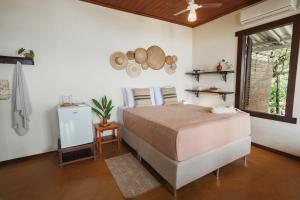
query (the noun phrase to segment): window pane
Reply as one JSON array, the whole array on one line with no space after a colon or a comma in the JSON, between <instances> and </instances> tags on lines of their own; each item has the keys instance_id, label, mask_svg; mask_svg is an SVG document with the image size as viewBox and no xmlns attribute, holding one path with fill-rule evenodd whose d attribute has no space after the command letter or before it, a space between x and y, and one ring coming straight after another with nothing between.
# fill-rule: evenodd
<instances>
[{"instance_id":1,"label":"window pane","mask_svg":"<svg viewBox=\"0 0 300 200\"><path fill-rule=\"evenodd\" d=\"M282 27L277 28L262 32L259 32L248 36L247 43L247 52L246 67L247 65L243 104L245 110L254 111L280 115L285 115L288 79L290 63L292 33L293 25L287 25Z\"/></svg>"}]
</instances>

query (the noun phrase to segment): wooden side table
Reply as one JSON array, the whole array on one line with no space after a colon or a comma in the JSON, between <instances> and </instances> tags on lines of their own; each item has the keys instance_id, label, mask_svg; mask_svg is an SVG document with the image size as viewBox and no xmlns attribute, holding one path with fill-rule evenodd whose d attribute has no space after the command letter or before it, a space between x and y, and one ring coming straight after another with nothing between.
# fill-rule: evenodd
<instances>
[{"instance_id":1,"label":"wooden side table","mask_svg":"<svg viewBox=\"0 0 300 200\"><path fill-rule=\"evenodd\" d=\"M112 122L107 126L103 127L98 124L95 126L97 143L97 146L101 154L102 150L102 145L105 144L109 143L113 143L117 142L118 146L118 149L120 149L120 124L116 122ZM109 131L110 129L113 133L112 136L103 136L103 132L105 131Z\"/></svg>"}]
</instances>

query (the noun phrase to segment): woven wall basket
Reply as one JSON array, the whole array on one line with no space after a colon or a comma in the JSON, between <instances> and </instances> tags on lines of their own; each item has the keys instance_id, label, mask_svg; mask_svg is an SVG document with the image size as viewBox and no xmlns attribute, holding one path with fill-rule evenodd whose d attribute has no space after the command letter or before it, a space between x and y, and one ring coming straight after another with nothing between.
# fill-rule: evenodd
<instances>
[{"instance_id":1,"label":"woven wall basket","mask_svg":"<svg viewBox=\"0 0 300 200\"><path fill-rule=\"evenodd\" d=\"M138 48L137 50L136 48L135 55L135 59L136 63L140 64L144 64L147 60L147 51L143 48Z\"/></svg>"},{"instance_id":2,"label":"woven wall basket","mask_svg":"<svg viewBox=\"0 0 300 200\"><path fill-rule=\"evenodd\" d=\"M156 46L152 46L147 49L147 55L148 55L147 59L147 63L149 67L155 70L159 70L160 69L164 66L165 62L165 54L163 50L160 47Z\"/></svg>"},{"instance_id":3,"label":"woven wall basket","mask_svg":"<svg viewBox=\"0 0 300 200\"><path fill-rule=\"evenodd\" d=\"M110 58L110 62L112 67L117 70L122 70L126 68L128 64L128 60L127 56L124 53L120 52L116 52L112 54Z\"/></svg>"}]
</instances>

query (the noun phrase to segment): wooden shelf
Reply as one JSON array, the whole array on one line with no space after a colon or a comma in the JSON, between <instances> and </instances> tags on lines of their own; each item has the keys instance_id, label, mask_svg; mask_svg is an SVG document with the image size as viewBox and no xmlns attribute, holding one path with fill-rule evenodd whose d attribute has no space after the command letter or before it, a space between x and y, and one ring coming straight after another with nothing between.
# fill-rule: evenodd
<instances>
[{"instance_id":1,"label":"wooden shelf","mask_svg":"<svg viewBox=\"0 0 300 200\"><path fill-rule=\"evenodd\" d=\"M118 138L114 135L107 135L109 136L105 136L101 137L101 140L102 144L110 143L114 142L118 142Z\"/></svg>"},{"instance_id":2,"label":"wooden shelf","mask_svg":"<svg viewBox=\"0 0 300 200\"><path fill-rule=\"evenodd\" d=\"M34 60L31 58L18 57L6 56L0 56L0 63L5 64L16 64L18 60L22 65L34 65Z\"/></svg>"},{"instance_id":3,"label":"wooden shelf","mask_svg":"<svg viewBox=\"0 0 300 200\"><path fill-rule=\"evenodd\" d=\"M186 89L185 91L194 93L196 97L199 97L199 93L207 93L216 94L220 95L223 101L227 101L226 100L227 95L232 94L234 94L234 92L224 91L217 91L219 92L215 91L205 90L200 90Z\"/></svg>"},{"instance_id":4,"label":"wooden shelf","mask_svg":"<svg viewBox=\"0 0 300 200\"><path fill-rule=\"evenodd\" d=\"M223 80L226 82L227 80L227 74L232 73L234 73L234 71L232 70L214 71L205 71L197 70L193 70L193 72L188 72L184 74L189 75L190 75L194 76L197 81L199 82L199 79L200 75L209 74L219 74L221 75Z\"/></svg>"}]
</instances>

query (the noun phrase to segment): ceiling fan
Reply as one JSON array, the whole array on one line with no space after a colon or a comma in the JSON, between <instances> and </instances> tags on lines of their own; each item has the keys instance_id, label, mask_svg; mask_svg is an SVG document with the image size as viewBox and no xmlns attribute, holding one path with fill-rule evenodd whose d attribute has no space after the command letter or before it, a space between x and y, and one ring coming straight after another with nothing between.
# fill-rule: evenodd
<instances>
[{"instance_id":1,"label":"ceiling fan","mask_svg":"<svg viewBox=\"0 0 300 200\"><path fill-rule=\"evenodd\" d=\"M185 1L189 4L188 5L186 9L181 11L174 14L174 16L177 16L184 13L189 11L188 20L189 22L193 22L197 20L197 17L196 10L200 8L217 8L223 5L221 4L223 3L216 3L200 4L196 4L194 0L187 0Z\"/></svg>"}]
</instances>

